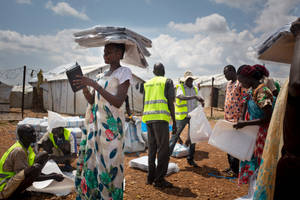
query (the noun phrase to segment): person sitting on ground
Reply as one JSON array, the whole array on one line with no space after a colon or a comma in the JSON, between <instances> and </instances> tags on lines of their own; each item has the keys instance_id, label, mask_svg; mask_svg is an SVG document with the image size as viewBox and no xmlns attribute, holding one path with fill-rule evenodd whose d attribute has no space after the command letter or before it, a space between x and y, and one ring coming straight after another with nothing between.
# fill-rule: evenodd
<instances>
[{"instance_id":1,"label":"person sitting on ground","mask_svg":"<svg viewBox=\"0 0 300 200\"><path fill-rule=\"evenodd\" d=\"M76 148L74 144L74 140L73 136L69 130L63 127L53 127L52 131L45 134L38 142L38 150L41 148L46 151L55 162L59 164L63 164L65 165L61 167L62 171L66 171L69 172L73 170L71 163L76 157Z\"/></svg>"},{"instance_id":2,"label":"person sitting on ground","mask_svg":"<svg viewBox=\"0 0 300 200\"><path fill-rule=\"evenodd\" d=\"M30 144L36 142L36 138L35 131L33 127L29 125L21 125L17 130L18 139L15 144L10 147L2 156L0 162L0 199L5 199L9 198L16 199L21 199L22 197L18 196L24 191L35 181L42 181L50 179L53 179L57 181L61 181L64 179L62 175L54 173L47 175L42 174L41 171L44 166L48 160L49 156L45 151L40 153L36 156Z\"/></svg>"}]
</instances>

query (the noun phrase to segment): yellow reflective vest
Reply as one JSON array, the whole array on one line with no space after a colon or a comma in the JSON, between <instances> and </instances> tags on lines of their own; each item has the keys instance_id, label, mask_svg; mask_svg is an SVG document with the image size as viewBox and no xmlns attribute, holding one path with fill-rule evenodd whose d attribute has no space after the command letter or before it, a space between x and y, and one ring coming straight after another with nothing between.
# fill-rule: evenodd
<instances>
[{"instance_id":1,"label":"yellow reflective vest","mask_svg":"<svg viewBox=\"0 0 300 200\"><path fill-rule=\"evenodd\" d=\"M182 120L186 117L188 113L187 100L180 100L180 99L176 97L175 112L175 119L178 120ZM176 92L179 86L180 87L182 91L184 96L186 96L185 89L184 90L184 85L182 84L177 84L176 87ZM195 91L196 95L198 95L198 91L197 87L193 86Z\"/></svg>"},{"instance_id":2,"label":"yellow reflective vest","mask_svg":"<svg viewBox=\"0 0 300 200\"><path fill-rule=\"evenodd\" d=\"M69 141L70 139L69 140L71 132L69 130L64 128L64 137L66 141ZM58 147L56 143L55 142L54 138L53 133L49 133L49 138L51 141L53 145L57 150L58 148Z\"/></svg>"},{"instance_id":3,"label":"yellow reflective vest","mask_svg":"<svg viewBox=\"0 0 300 200\"><path fill-rule=\"evenodd\" d=\"M29 146L27 150L25 149L19 141L18 141L8 149L3 155L0 161L0 192L1 192L10 178L12 177L17 173L13 172L7 172L3 171L3 166L8 156L15 148L19 147L23 148L27 155L28 159L28 165L31 166L34 164L35 154L31 146Z\"/></svg>"},{"instance_id":4,"label":"yellow reflective vest","mask_svg":"<svg viewBox=\"0 0 300 200\"><path fill-rule=\"evenodd\" d=\"M144 107L142 121L145 122L155 120L160 120L168 122L170 121L170 111L168 105L168 101L166 97L164 92L165 90L165 86L167 78L166 78L162 76L156 76L144 84L144 91L145 95L144 100Z\"/></svg>"}]
</instances>

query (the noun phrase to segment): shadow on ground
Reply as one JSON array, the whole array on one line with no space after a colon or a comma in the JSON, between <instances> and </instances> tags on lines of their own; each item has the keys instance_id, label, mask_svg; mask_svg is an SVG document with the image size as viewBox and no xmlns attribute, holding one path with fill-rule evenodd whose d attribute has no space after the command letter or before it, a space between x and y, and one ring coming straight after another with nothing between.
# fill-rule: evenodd
<instances>
[{"instance_id":1,"label":"shadow on ground","mask_svg":"<svg viewBox=\"0 0 300 200\"><path fill-rule=\"evenodd\" d=\"M181 169L181 171L191 171L206 178L210 178L214 176L208 174L213 174L217 176L222 176L222 175L218 169L216 168L211 167L204 165L205 166L192 167L188 166L184 168L186 169Z\"/></svg>"},{"instance_id":2,"label":"shadow on ground","mask_svg":"<svg viewBox=\"0 0 300 200\"><path fill-rule=\"evenodd\" d=\"M189 197L196 198L197 196L198 195L194 193L188 188L182 188L175 186L171 187L173 188L157 188L155 189L159 190L164 193L172 196L185 197Z\"/></svg>"},{"instance_id":3,"label":"shadow on ground","mask_svg":"<svg viewBox=\"0 0 300 200\"><path fill-rule=\"evenodd\" d=\"M195 161L200 161L206 159L210 158L209 157L209 153L204 151L195 151L194 158Z\"/></svg>"}]
</instances>

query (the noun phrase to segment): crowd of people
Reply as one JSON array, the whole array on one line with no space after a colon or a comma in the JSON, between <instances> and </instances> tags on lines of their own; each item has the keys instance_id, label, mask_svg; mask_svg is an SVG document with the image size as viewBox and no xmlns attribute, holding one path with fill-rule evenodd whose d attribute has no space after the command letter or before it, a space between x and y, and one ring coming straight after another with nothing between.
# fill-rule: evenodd
<instances>
[{"instance_id":1,"label":"crowd of people","mask_svg":"<svg viewBox=\"0 0 300 200\"><path fill-rule=\"evenodd\" d=\"M104 57L105 63L111 66L97 81L80 75L72 84L77 87L84 86L83 93L88 102L83 133L78 154L75 184L78 199L123 199L124 177L124 133L123 129L125 108L124 101L126 100L132 74L129 68L120 65L120 61L123 57L125 50L124 44L110 43L104 47ZM226 92L224 111L225 120L235 123L234 128L240 128L255 125L259 126L253 155L251 161L240 161L228 154L228 160L230 168L225 170L230 176L237 176L239 184L247 184L251 180L263 177L267 170L260 170L262 166L271 151L266 150L271 144L276 145L274 138L268 137L268 129L272 124L272 114L275 107L281 104L283 92L278 95L280 89L269 77L269 73L264 65L241 65L237 71L233 65L226 65L223 70L225 76L228 81ZM196 79L190 71L186 72L178 85L174 86L171 79L164 77L165 69L163 63L156 63L153 69L155 77L144 84L144 107L142 119L147 126L149 144L148 155L148 162L149 168L146 183L160 188L173 187L173 184L164 179L168 168L169 158L177 141L182 142L180 135L190 120L189 113L199 105L204 106L204 100L199 94L198 88L192 83ZM54 127L49 134L45 135L38 144L43 150L36 156L31 147L36 138L34 128L28 125L22 125L17 130L18 140L2 157L0 161L0 199L14 197L23 191L35 181L54 179L58 181L64 180L62 176L58 174L45 175L40 172L47 160L51 158L65 164L65 169L69 170L71 161L74 157L74 152L71 148L70 141L70 133L62 127ZM300 19L293 23L291 30L296 39L294 56L290 71L289 84L281 90L286 91L285 113L280 113L284 120L282 133L284 141L280 159L277 165L277 173L272 173L274 182L267 186L261 185L261 181L257 183L254 199L285 199L289 196L297 196L297 184L292 183L291 178L299 179L300 155L299 146L300 142L299 127L297 123L297 116L299 112L300 84ZM190 147L186 162L193 167L199 166L194 162L195 144L190 141L190 131L188 127L188 136L185 144ZM169 134L169 124L171 120L173 125L171 138ZM154 163L157 156L157 165ZM276 170L275 165L272 170ZM266 141L270 144L265 145Z\"/></svg>"}]
</instances>

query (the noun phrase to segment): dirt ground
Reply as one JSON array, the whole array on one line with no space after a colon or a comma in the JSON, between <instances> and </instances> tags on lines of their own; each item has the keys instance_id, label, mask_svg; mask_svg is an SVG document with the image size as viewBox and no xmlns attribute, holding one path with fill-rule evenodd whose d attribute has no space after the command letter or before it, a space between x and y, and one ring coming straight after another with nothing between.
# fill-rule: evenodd
<instances>
[{"instance_id":1,"label":"dirt ground","mask_svg":"<svg viewBox=\"0 0 300 200\"><path fill-rule=\"evenodd\" d=\"M200 166L197 168L189 166L186 161L186 158L175 158L171 157L170 162L174 162L179 166L180 171L165 178L172 183L173 183L174 187L169 189L158 189L152 186L146 185L146 177L147 173L140 170L134 169L129 167L129 161L140 156L147 155L147 151L138 153L126 154L125 159L125 178L126 182L124 195L124 199L132 200L139 199L168 199L172 200L197 199L217 200L221 199L228 200L236 198L247 194L248 185L237 186L236 179L225 179L225 175L222 171L228 167L227 156L225 153L204 142L196 144L195 162ZM15 142L15 132L16 126L21 115L18 110L13 110L10 114L0 114L0 156ZM75 192L74 192L65 197L58 197L48 194L32 193L31 197L22 198L28 200L39 200L41 199L52 200L56 199L61 200L71 200L75 199ZM217 119L223 118L223 112L215 110L213 112L213 116L211 117L211 109L206 109L207 116L213 128ZM35 113L25 109L24 117L40 117L47 116L47 113ZM186 128L182 134L182 138L184 141L188 130ZM72 166L76 166L74 162Z\"/></svg>"}]
</instances>

